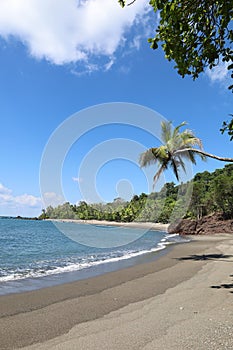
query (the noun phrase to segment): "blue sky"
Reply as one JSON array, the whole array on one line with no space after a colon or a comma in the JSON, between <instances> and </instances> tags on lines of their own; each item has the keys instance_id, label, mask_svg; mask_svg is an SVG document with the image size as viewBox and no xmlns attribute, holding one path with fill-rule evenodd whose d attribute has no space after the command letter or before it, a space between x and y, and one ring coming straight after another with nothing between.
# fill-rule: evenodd
<instances>
[{"instance_id":1,"label":"blue sky","mask_svg":"<svg viewBox=\"0 0 233 350\"><path fill-rule=\"evenodd\" d=\"M53 132L71 115L95 105L113 102L121 102L138 104L156 111L175 125L185 120L190 128L202 139L205 150L215 154L230 157L232 153L232 144L226 135L221 135L219 131L223 120L232 112L232 95L226 88L228 79L225 67L221 65L217 70L205 73L194 83L190 77L182 79L173 68L174 64L166 61L162 51L152 51L147 43L147 38L153 35L156 18L155 14L149 11L145 1L136 2L135 6L122 10L118 5L116 0L91 0L85 1L63 0L27 0L19 3L15 0L0 3L0 102L1 130L0 144L1 160L0 183L0 215L39 215L42 206L39 181L41 158L45 147ZM123 139L138 142L145 147L150 147L159 142L146 132L126 125L109 125L92 130L74 143L67 154L61 174L65 200L75 203L81 200L94 201L88 193L90 182L80 176L80 166L90 152L107 140ZM101 200L110 201L119 195L127 199L134 193L148 192L147 179L135 162L136 152L132 159L120 159L116 156L106 163L100 164L93 178L96 182L95 186ZM197 166L192 169L194 173L205 170L212 171L217 168L224 167L224 163L208 159L207 163L198 162ZM164 181L174 181L172 174L166 173ZM87 122L80 114L80 123ZM151 169L147 176L154 175Z\"/></svg>"}]
</instances>

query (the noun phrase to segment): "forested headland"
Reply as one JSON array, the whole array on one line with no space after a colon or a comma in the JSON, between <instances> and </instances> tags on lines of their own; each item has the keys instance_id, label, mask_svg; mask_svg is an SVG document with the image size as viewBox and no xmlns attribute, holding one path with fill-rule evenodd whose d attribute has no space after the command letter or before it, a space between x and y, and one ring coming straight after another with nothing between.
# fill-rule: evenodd
<instances>
[{"instance_id":1,"label":"forested headland","mask_svg":"<svg viewBox=\"0 0 233 350\"><path fill-rule=\"evenodd\" d=\"M116 198L112 203L97 203L89 204L82 200L78 205L67 202L54 208L50 206L42 212L38 219L57 219L102 220L122 222L130 222L134 221L143 222L152 222L169 223L171 216L178 219L182 216L185 200L187 200L188 191L192 189L190 193L190 201L188 209L185 214L185 218L192 219L200 219L208 215L216 213L223 219L233 219L233 164L229 164L222 169L218 169L211 173L207 171L202 172L195 175L191 183L183 183L176 185L172 182L166 183L160 191L147 194L134 195L130 201L125 201L120 198Z\"/></svg>"}]
</instances>

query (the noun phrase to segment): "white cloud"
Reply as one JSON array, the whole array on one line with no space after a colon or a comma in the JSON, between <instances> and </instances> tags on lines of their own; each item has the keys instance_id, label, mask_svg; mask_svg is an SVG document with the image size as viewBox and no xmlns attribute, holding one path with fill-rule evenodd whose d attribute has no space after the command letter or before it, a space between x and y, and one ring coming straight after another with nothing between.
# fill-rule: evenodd
<instances>
[{"instance_id":1,"label":"white cloud","mask_svg":"<svg viewBox=\"0 0 233 350\"><path fill-rule=\"evenodd\" d=\"M82 182L83 179L79 177L72 177L72 179L73 181L78 183Z\"/></svg>"},{"instance_id":2,"label":"white cloud","mask_svg":"<svg viewBox=\"0 0 233 350\"><path fill-rule=\"evenodd\" d=\"M15 202L18 204L26 206L35 207L40 207L42 202L40 197L36 197L32 195L26 194L24 194L19 196L13 197Z\"/></svg>"},{"instance_id":3,"label":"white cloud","mask_svg":"<svg viewBox=\"0 0 233 350\"><path fill-rule=\"evenodd\" d=\"M40 197L32 196L34 195L25 194L17 196L14 195L12 190L6 187L2 184L0 182L0 215L12 215L33 216L38 215L41 210L42 206L42 202Z\"/></svg>"},{"instance_id":4,"label":"white cloud","mask_svg":"<svg viewBox=\"0 0 233 350\"><path fill-rule=\"evenodd\" d=\"M6 187L2 184L0 182L0 205L3 205L7 203L20 205L24 206L37 207L41 205L41 199L42 198L33 196L34 195L24 194L19 196L15 196L12 194L12 190Z\"/></svg>"},{"instance_id":5,"label":"white cloud","mask_svg":"<svg viewBox=\"0 0 233 350\"><path fill-rule=\"evenodd\" d=\"M131 47L136 49L139 50L141 45L141 37L142 36L138 35L134 37L131 44L130 45Z\"/></svg>"},{"instance_id":6,"label":"white cloud","mask_svg":"<svg viewBox=\"0 0 233 350\"><path fill-rule=\"evenodd\" d=\"M110 70L113 65L114 65L115 59L113 58L109 60L110 61L106 63L104 67L105 68L105 72L106 71Z\"/></svg>"},{"instance_id":7,"label":"white cloud","mask_svg":"<svg viewBox=\"0 0 233 350\"><path fill-rule=\"evenodd\" d=\"M64 197L54 192L45 192L43 195L44 206L47 207L51 205L53 207L55 207L64 203L65 201Z\"/></svg>"},{"instance_id":8,"label":"white cloud","mask_svg":"<svg viewBox=\"0 0 233 350\"><path fill-rule=\"evenodd\" d=\"M38 59L46 59L52 63L60 65L73 62L77 62L89 65L91 58L96 57L105 56L109 58L109 63L106 68L108 70L113 62L112 58L117 49L126 45L126 34L129 29L136 26L144 21L144 28L146 28L145 22L148 11L148 4L147 0L136 1L133 5L122 9L119 5L117 0L35 0L8 0L6 1L0 1L0 35L7 40L12 37L14 37L22 42L28 48L30 55ZM135 32L134 46L139 47L139 36ZM142 32L141 27L140 36Z\"/></svg>"},{"instance_id":9,"label":"white cloud","mask_svg":"<svg viewBox=\"0 0 233 350\"><path fill-rule=\"evenodd\" d=\"M206 71L206 73L210 80L214 83L214 82L218 82L219 83L224 82L227 80L229 71L228 70L227 68L228 64L227 62L223 62L221 61L218 65L210 70L209 67Z\"/></svg>"},{"instance_id":10,"label":"white cloud","mask_svg":"<svg viewBox=\"0 0 233 350\"><path fill-rule=\"evenodd\" d=\"M13 191L11 190L3 185L3 184L0 183L0 195L8 195Z\"/></svg>"}]
</instances>

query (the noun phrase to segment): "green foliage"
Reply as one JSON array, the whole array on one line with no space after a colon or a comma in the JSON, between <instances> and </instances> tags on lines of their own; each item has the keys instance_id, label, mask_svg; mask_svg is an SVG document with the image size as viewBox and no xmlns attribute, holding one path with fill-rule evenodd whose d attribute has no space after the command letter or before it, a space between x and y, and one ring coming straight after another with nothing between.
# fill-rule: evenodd
<instances>
[{"instance_id":1,"label":"green foliage","mask_svg":"<svg viewBox=\"0 0 233 350\"><path fill-rule=\"evenodd\" d=\"M233 32L232 28L233 8L232 0L222 0L218 1L208 0L198 0L194 1L184 0L151 0L150 4L154 9L154 11L159 11L160 15L160 22L153 38L148 39L152 49L157 49L160 43L167 59L170 61L175 61L175 68L181 76L191 75L194 80L207 68L211 69L218 65L220 61L227 63L227 68L231 73L231 78L233 78ZM227 131L232 141L233 137L233 119L229 123L224 122L221 132ZM233 92L233 83L227 88Z\"/></svg>"},{"instance_id":2,"label":"green foliage","mask_svg":"<svg viewBox=\"0 0 233 350\"><path fill-rule=\"evenodd\" d=\"M189 195L188 190L190 188L189 183L177 186L173 182L165 184L159 192L154 192L148 195L144 193L140 195L134 195L130 201L126 202L118 198L111 203L103 204L104 203L87 204L84 200L77 205L73 205L67 202L55 208L50 206L40 214L40 219L50 218L61 219L77 219L86 220L91 219L112 221L125 222L137 221L138 222L157 222L168 223L172 215L173 219L182 217L182 209L185 202L185 196ZM211 173L207 171L196 174L193 180L193 189L190 206L186 216L187 217L200 219L203 216L218 212L222 213L224 218L233 218L233 165L229 164L222 169L218 169ZM176 198L179 191L179 199Z\"/></svg>"},{"instance_id":3,"label":"green foliage","mask_svg":"<svg viewBox=\"0 0 233 350\"><path fill-rule=\"evenodd\" d=\"M125 6L125 1L123 0L118 0L118 2L122 8Z\"/></svg>"},{"instance_id":4,"label":"green foliage","mask_svg":"<svg viewBox=\"0 0 233 350\"><path fill-rule=\"evenodd\" d=\"M233 119L232 119L228 122L224 121L222 125L222 128L220 130L222 134L226 132L227 132L230 137L231 142L233 139ZM230 115L233 117L233 116L231 113Z\"/></svg>"},{"instance_id":5,"label":"green foliage","mask_svg":"<svg viewBox=\"0 0 233 350\"><path fill-rule=\"evenodd\" d=\"M195 79L208 67L211 69L217 65L220 60L228 63L228 70L232 71L233 78L233 52L232 48L233 38L233 32L231 25L233 14L232 0L221 0L217 1L209 0L198 0L194 1L184 0L150 0L149 3L155 12L159 11L160 19L154 38L147 39L151 44L151 49L157 49L161 43L165 56L169 61L173 60L177 63L175 67L181 76L190 75ZM122 8L126 5L126 1L118 0ZM233 91L233 85L228 87Z\"/></svg>"},{"instance_id":6,"label":"green foliage","mask_svg":"<svg viewBox=\"0 0 233 350\"><path fill-rule=\"evenodd\" d=\"M231 176L227 176L227 174L222 174L220 175L214 179L214 196L217 206L220 207L225 218L232 218L233 216L233 173Z\"/></svg>"},{"instance_id":7,"label":"green foliage","mask_svg":"<svg viewBox=\"0 0 233 350\"><path fill-rule=\"evenodd\" d=\"M214 212L221 212L224 218L233 218L233 164L225 165L225 168L216 170L212 173L207 172L199 173L195 175L194 180L192 198L190 207L191 211L191 216L198 218L210 214Z\"/></svg>"},{"instance_id":8,"label":"green foliage","mask_svg":"<svg viewBox=\"0 0 233 350\"><path fill-rule=\"evenodd\" d=\"M161 122L161 139L164 144L159 147L149 149L141 154L139 162L142 167L148 166L152 164L158 164L159 168L154 176L154 183L158 180L164 170L168 169L168 167L171 167L174 173L177 180L179 180L179 172L181 168L185 172L185 165L184 160L187 159L194 164L196 164L195 156L198 155L203 159L206 157L196 152L195 146L202 148L202 144L200 139L195 136L191 131L187 129L182 132L181 133L180 128L186 125L185 121L173 129L171 122Z\"/></svg>"},{"instance_id":9,"label":"green foliage","mask_svg":"<svg viewBox=\"0 0 233 350\"><path fill-rule=\"evenodd\" d=\"M233 78L233 32L232 28L233 10L232 0L197 0L193 1L187 0L150 0L149 3L155 12L159 12L160 21L153 38L148 39L152 49L158 49L160 43L165 54L165 58L171 61L175 61L175 68L182 77L188 75L192 76L194 80L207 68L211 69L218 65L220 61L227 63L227 68L231 73L231 78ZM233 137L233 132L232 128L233 122L233 118L230 123L224 122L221 132L227 131L232 141ZM118 1L123 8L126 4L126 1ZM233 92L233 83L227 88Z\"/></svg>"},{"instance_id":10,"label":"green foliage","mask_svg":"<svg viewBox=\"0 0 233 350\"><path fill-rule=\"evenodd\" d=\"M164 144L159 147L149 149L144 152L140 155L139 164L143 167L153 164L158 164L158 169L154 176L154 182L156 182L164 171L170 166L177 180L179 181L180 174L180 170L186 171L185 166L185 159L196 165L196 156L200 156L202 160L206 160L206 156L212 158L222 161L233 162L233 158L220 157L206 152L202 149L202 144L201 140L194 135L192 131L187 129L181 132L180 128L187 124L184 122L179 125L172 130L171 122L167 122L163 121L165 122L161 122L161 139ZM200 147L195 149L195 146Z\"/></svg>"},{"instance_id":11,"label":"green foliage","mask_svg":"<svg viewBox=\"0 0 233 350\"><path fill-rule=\"evenodd\" d=\"M230 28L230 24L233 14L232 0L222 0L218 1L206 0L198 0L194 1L182 0L151 0L150 4L155 10L160 12L160 21L155 37L149 39L152 48L157 50L159 42L161 43L167 59L176 61L176 68L181 76L191 75L195 80L203 70L207 67L211 69L217 65L220 60L228 63L228 69L232 71L233 52L232 48L233 36L233 32ZM228 88L233 89L233 85Z\"/></svg>"},{"instance_id":12,"label":"green foliage","mask_svg":"<svg viewBox=\"0 0 233 350\"><path fill-rule=\"evenodd\" d=\"M48 217L46 213L46 210L44 209L42 209L42 213L38 218L39 220L43 220L48 219Z\"/></svg>"}]
</instances>

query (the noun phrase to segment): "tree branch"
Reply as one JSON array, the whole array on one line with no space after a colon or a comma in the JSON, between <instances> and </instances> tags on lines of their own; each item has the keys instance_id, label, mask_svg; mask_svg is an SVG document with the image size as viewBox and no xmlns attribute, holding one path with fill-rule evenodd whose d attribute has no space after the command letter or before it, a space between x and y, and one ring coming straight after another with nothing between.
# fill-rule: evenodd
<instances>
[{"instance_id":1,"label":"tree branch","mask_svg":"<svg viewBox=\"0 0 233 350\"><path fill-rule=\"evenodd\" d=\"M136 3L136 0L131 1L129 4L126 5L128 6L132 5L135 1Z\"/></svg>"},{"instance_id":2,"label":"tree branch","mask_svg":"<svg viewBox=\"0 0 233 350\"><path fill-rule=\"evenodd\" d=\"M206 152L198 149L188 148L184 148L186 149L179 150L173 153L173 155L177 155L183 153L183 152L187 152L191 151L196 153L201 154L210 158L216 159L220 161L231 162L233 162L233 158L220 157Z\"/></svg>"}]
</instances>

